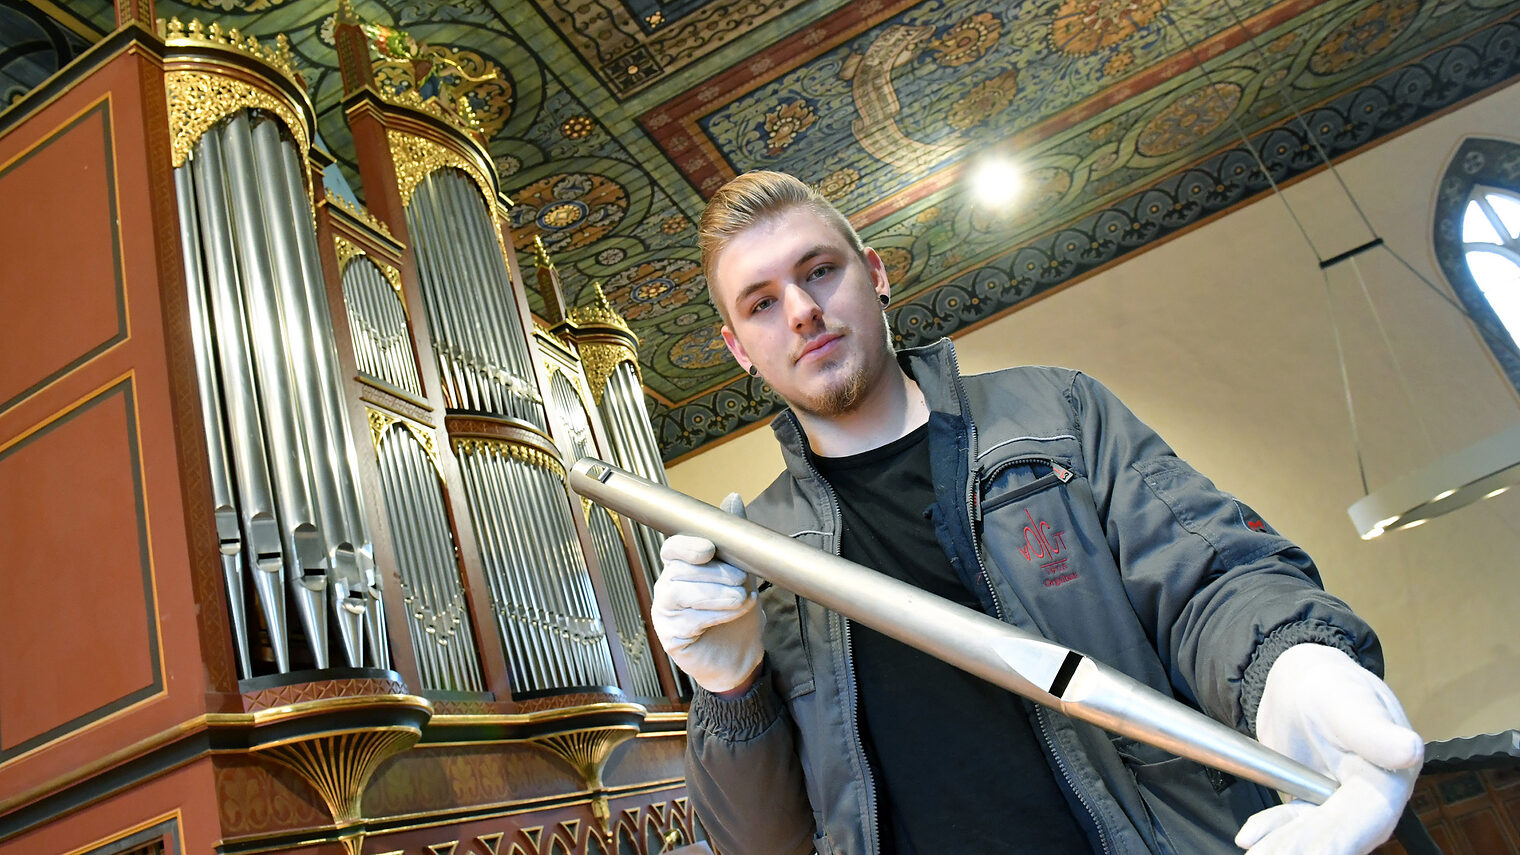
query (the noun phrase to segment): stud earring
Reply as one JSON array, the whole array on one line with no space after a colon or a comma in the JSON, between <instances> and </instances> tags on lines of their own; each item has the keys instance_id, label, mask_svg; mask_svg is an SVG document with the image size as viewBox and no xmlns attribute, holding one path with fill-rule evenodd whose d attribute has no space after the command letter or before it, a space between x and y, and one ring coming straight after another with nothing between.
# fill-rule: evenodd
<instances>
[{"instance_id":1,"label":"stud earring","mask_svg":"<svg viewBox=\"0 0 1520 855\"><path fill-rule=\"evenodd\" d=\"M751 365L747 370L749 375L753 377L758 376L759 372L757 366Z\"/></svg>"},{"instance_id":2,"label":"stud earring","mask_svg":"<svg viewBox=\"0 0 1520 855\"><path fill-rule=\"evenodd\" d=\"M890 297L886 294L879 294L878 297L880 303L883 308L886 308L890 302Z\"/></svg>"}]
</instances>

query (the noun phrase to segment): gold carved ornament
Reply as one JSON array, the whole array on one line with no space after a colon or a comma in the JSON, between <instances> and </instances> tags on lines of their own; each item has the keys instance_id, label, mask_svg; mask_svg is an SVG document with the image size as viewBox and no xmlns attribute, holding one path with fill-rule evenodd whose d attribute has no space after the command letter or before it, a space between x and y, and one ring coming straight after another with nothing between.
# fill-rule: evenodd
<instances>
[{"instance_id":1,"label":"gold carved ornament","mask_svg":"<svg viewBox=\"0 0 1520 855\"><path fill-rule=\"evenodd\" d=\"M631 725L611 725L602 727L547 734L528 740L546 749L567 762L581 775L592 797L591 809L603 839L610 839L612 835L610 823L610 808L602 776L606 762L615 748L638 733L638 727Z\"/></svg>"},{"instance_id":2,"label":"gold carved ornament","mask_svg":"<svg viewBox=\"0 0 1520 855\"><path fill-rule=\"evenodd\" d=\"M264 90L242 81L203 72L189 71L169 71L165 77L172 141L172 166L181 166L205 132L222 119L246 108L264 109L279 117L295 137L303 162L308 151L309 141L305 124L299 121L288 103Z\"/></svg>"},{"instance_id":3,"label":"gold carved ornament","mask_svg":"<svg viewBox=\"0 0 1520 855\"><path fill-rule=\"evenodd\" d=\"M631 362L642 386L642 379L638 364L636 351L629 345L600 342L579 344L579 351L583 369L591 386L595 403L600 406L604 397L607 381L621 362Z\"/></svg>"},{"instance_id":4,"label":"gold carved ornament","mask_svg":"<svg viewBox=\"0 0 1520 855\"><path fill-rule=\"evenodd\" d=\"M334 241L339 264L338 264L340 276L344 271L349 263L354 258L367 255L364 250L341 236L335 236Z\"/></svg>"},{"instance_id":5,"label":"gold carved ornament","mask_svg":"<svg viewBox=\"0 0 1520 855\"><path fill-rule=\"evenodd\" d=\"M478 166L459 154L437 143L412 134L391 130L387 134L396 172L398 187L404 206L409 206L413 192L429 174L441 168L448 167L459 168L476 181L482 191L489 217L494 196L490 182Z\"/></svg>"},{"instance_id":6,"label":"gold carved ornament","mask_svg":"<svg viewBox=\"0 0 1520 855\"><path fill-rule=\"evenodd\" d=\"M565 472L562 464L557 458L542 451L519 443L487 438L456 438L453 443L457 452L464 455L472 455L480 453L509 457L549 471L563 481L565 477Z\"/></svg>"},{"instance_id":7,"label":"gold carved ornament","mask_svg":"<svg viewBox=\"0 0 1520 855\"><path fill-rule=\"evenodd\" d=\"M364 790L373 774L386 759L416 743L421 730L402 726L320 734L255 748L252 753L275 761L293 770L315 788L328 808L338 830L357 824L361 817L361 803ZM348 855L360 855L365 837L363 830L339 836Z\"/></svg>"},{"instance_id":8,"label":"gold carved ornament","mask_svg":"<svg viewBox=\"0 0 1520 855\"><path fill-rule=\"evenodd\" d=\"M432 432L423 426L371 407L366 407L373 442L377 455L391 427L399 423L410 432L429 459L437 473L441 482L446 481L439 456L437 444Z\"/></svg>"},{"instance_id":9,"label":"gold carved ornament","mask_svg":"<svg viewBox=\"0 0 1520 855\"><path fill-rule=\"evenodd\" d=\"M304 79L296 67L294 57L288 39L283 33L276 36L273 48L263 45L252 35L246 37L236 28L224 30L219 23L214 22L207 26L195 18L187 25L174 16L166 21L161 18L157 19L157 32L169 47L184 46L209 46L236 51L274 69L302 91L307 89Z\"/></svg>"}]
</instances>

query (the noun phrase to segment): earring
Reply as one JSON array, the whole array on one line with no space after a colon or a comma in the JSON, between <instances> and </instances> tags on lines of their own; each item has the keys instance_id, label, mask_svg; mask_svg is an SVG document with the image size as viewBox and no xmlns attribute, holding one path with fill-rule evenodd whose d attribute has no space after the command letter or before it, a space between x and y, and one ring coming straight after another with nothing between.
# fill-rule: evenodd
<instances>
[{"instance_id":1,"label":"earring","mask_svg":"<svg viewBox=\"0 0 1520 855\"><path fill-rule=\"evenodd\" d=\"M753 377L758 376L759 372L757 366L751 365L747 370L749 375Z\"/></svg>"},{"instance_id":2,"label":"earring","mask_svg":"<svg viewBox=\"0 0 1520 855\"><path fill-rule=\"evenodd\" d=\"M886 308L890 302L890 297L886 294L879 294L878 297L880 303L883 308Z\"/></svg>"}]
</instances>

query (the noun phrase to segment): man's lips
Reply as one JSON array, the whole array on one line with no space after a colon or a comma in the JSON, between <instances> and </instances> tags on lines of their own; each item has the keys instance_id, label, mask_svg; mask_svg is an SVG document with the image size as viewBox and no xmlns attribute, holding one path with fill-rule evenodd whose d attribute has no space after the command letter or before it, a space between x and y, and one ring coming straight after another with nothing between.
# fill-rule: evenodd
<instances>
[{"instance_id":1,"label":"man's lips","mask_svg":"<svg viewBox=\"0 0 1520 855\"><path fill-rule=\"evenodd\" d=\"M802 350L794 361L799 362L811 354L825 352L830 349L832 344L841 339L842 335L835 333L824 333L806 343Z\"/></svg>"}]
</instances>

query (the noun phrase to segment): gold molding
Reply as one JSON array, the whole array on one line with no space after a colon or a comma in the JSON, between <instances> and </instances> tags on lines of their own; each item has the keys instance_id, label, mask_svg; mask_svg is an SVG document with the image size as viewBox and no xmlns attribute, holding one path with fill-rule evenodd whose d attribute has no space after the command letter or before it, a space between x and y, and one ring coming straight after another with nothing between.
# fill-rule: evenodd
<instances>
[{"instance_id":1,"label":"gold molding","mask_svg":"<svg viewBox=\"0 0 1520 855\"><path fill-rule=\"evenodd\" d=\"M398 241L392 234L387 224L373 215L365 208L357 207L346 199L333 193L330 188L325 188L325 199L329 205L337 207L356 220L376 231L392 241Z\"/></svg>"},{"instance_id":2,"label":"gold molding","mask_svg":"<svg viewBox=\"0 0 1520 855\"><path fill-rule=\"evenodd\" d=\"M244 37L236 27L224 31L217 21L205 26L199 19L192 19L187 26L175 16L166 21L162 18L157 19L158 33L168 47L189 46L207 46L232 50L254 59L279 73L303 92L307 89L304 79L296 67L288 39L283 33L277 36L273 47L262 45L255 36Z\"/></svg>"},{"instance_id":3,"label":"gold molding","mask_svg":"<svg viewBox=\"0 0 1520 855\"><path fill-rule=\"evenodd\" d=\"M476 181L483 194L488 216L494 223L494 193L489 179L482 171L479 165L438 143L413 134L388 129L388 139L395 167L398 188L404 206L409 206L414 191L427 176L440 168L449 167L459 168Z\"/></svg>"},{"instance_id":4,"label":"gold molding","mask_svg":"<svg viewBox=\"0 0 1520 855\"><path fill-rule=\"evenodd\" d=\"M611 725L547 734L526 740L555 754L575 768L585 782L592 797L590 808L602 837L609 840L612 836L608 795L602 779L602 774L607 760L616 747L637 735L638 726L628 725Z\"/></svg>"},{"instance_id":5,"label":"gold molding","mask_svg":"<svg viewBox=\"0 0 1520 855\"><path fill-rule=\"evenodd\" d=\"M221 119L245 108L267 109L279 117L296 138L301 158L305 160L309 147L307 128L289 104L269 92L244 81L206 72L176 70L165 73L165 84L172 137L172 166L178 167L183 164L202 135Z\"/></svg>"},{"instance_id":6,"label":"gold molding","mask_svg":"<svg viewBox=\"0 0 1520 855\"><path fill-rule=\"evenodd\" d=\"M454 438L453 443L457 452L464 455L473 455L477 453L487 453L506 456L550 471L563 481L565 477L565 471L561 461L539 449L516 442L499 439L472 437L470 438Z\"/></svg>"}]
</instances>

